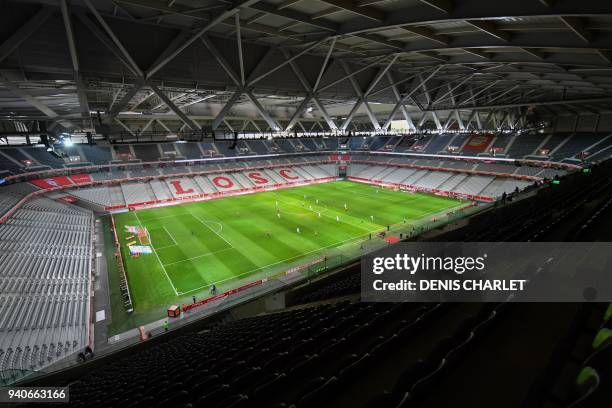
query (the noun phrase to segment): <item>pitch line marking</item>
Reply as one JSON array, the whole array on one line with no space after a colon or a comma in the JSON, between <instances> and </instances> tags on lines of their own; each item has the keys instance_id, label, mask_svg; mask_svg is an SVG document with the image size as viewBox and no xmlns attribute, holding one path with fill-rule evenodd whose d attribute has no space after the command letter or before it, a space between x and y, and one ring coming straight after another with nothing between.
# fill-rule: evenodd
<instances>
[{"instance_id":1,"label":"pitch line marking","mask_svg":"<svg viewBox=\"0 0 612 408\"><path fill-rule=\"evenodd\" d=\"M331 247L337 247L348 242L355 242L361 239L365 239L365 235L351 238L341 241L300 254L293 257L288 258L257 268L251 270L228 278L217 281L211 282L212 283L217 284L251 274L257 271L291 260L302 257L306 255L327 249ZM181 294L187 294L192 292L197 291L210 286L210 282L209 284L192 289L185 292L181 292ZM422 215L422 219L429 214L443 213L445 211L444 210L434 213L434 212ZM371 233L375 233L381 229L377 227L377 229L370 232ZM459 206L450 208L449 211L453 209L461 207L461 205Z\"/></svg>"},{"instance_id":2,"label":"pitch line marking","mask_svg":"<svg viewBox=\"0 0 612 408\"><path fill-rule=\"evenodd\" d=\"M342 223L361 230L364 231L369 232L370 230L359 225L348 222L341 220ZM336 220L333 215L329 215L322 211L321 210L321 215L331 219L335 221ZM294 204L285 200L279 199L289 205L292 205L296 207L301 208L298 204ZM332 208L332 211L337 213L338 216L345 216L346 214L339 212ZM317 214L316 210L311 210L304 208L304 211L313 212L311 213ZM349 215L349 217L355 219L356 217ZM384 228L382 225L377 229ZM324 210L328 210L327 206ZM292 212L287 212L290 213Z\"/></svg>"},{"instance_id":3,"label":"pitch line marking","mask_svg":"<svg viewBox=\"0 0 612 408\"><path fill-rule=\"evenodd\" d=\"M210 282L216 284L235 279L239 277L244 276L263 269L291 260L302 257L309 254L324 250L325 249L343 244L348 242L357 241L361 239L365 239L365 236L359 236L357 237L353 237L346 240L341 241L322 247L288 258L257 268L251 270L228 278L213 282ZM211 286L208 284L182 293L185 294L205 288ZM376 231L372 231L373 234Z\"/></svg>"},{"instance_id":4,"label":"pitch line marking","mask_svg":"<svg viewBox=\"0 0 612 408\"><path fill-rule=\"evenodd\" d=\"M161 261L153 245L151 245L152 250L161 266L164 273L172 288L175 293L176 296L180 295L177 291L177 290L169 276L166 270L164 265ZM142 229L143 228L144 228L138 216L137 211L134 211L134 213L138 222Z\"/></svg>"},{"instance_id":5,"label":"pitch line marking","mask_svg":"<svg viewBox=\"0 0 612 408\"><path fill-rule=\"evenodd\" d=\"M160 250L172 247L177 246L176 244L170 244L172 245L168 245L160 247L155 248L156 250Z\"/></svg>"},{"instance_id":6,"label":"pitch line marking","mask_svg":"<svg viewBox=\"0 0 612 408\"><path fill-rule=\"evenodd\" d=\"M219 233L223 231L223 227L222 223L215 221L207 219L204 219L203 222L206 223L215 224L219 227L218 231Z\"/></svg>"},{"instance_id":7,"label":"pitch line marking","mask_svg":"<svg viewBox=\"0 0 612 408\"><path fill-rule=\"evenodd\" d=\"M189 213L179 213L181 214L176 214L164 216L156 217L152 217L148 220L157 220L161 219L172 218L185 215L192 215ZM156 228L154 229L158 229L160 228Z\"/></svg>"},{"instance_id":8,"label":"pitch line marking","mask_svg":"<svg viewBox=\"0 0 612 408\"><path fill-rule=\"evenodd\" d=\"M174 243L174 245L178 245L178 244L175 239L172 235L167 229L165 226L162 226L162 227L166 232L172 240Z\"/></svg>"},{"instance_id":9,"label":"pitch line marking","mask_svg":"<svg viewBox=\"0 0 612 408\"><path fill-rule=\"evenodd\" d=\"M231 247L233 248L227 248L215 251L209 252L204 254L189 258L165 264L165 266L173 265L176 264L196 259L200 258L205 257L219 253L230 250L235 249L235 248Z\"/></svg>"},{"instance_id":10,"label":"pitch line marking","mask_svg":"<svg viewBox=\"0 0 612 408\"><path fill-rule=\"evenodd\" d=\"M208 229L218 236L224 241L232 248L233 248L233 245L225 238L219 234L220 233L216 231L207 225L206 222L201 219L193 214L194 213L190 213L192 217L199 221L201 223Z\"/></svg>"}]
</instances>

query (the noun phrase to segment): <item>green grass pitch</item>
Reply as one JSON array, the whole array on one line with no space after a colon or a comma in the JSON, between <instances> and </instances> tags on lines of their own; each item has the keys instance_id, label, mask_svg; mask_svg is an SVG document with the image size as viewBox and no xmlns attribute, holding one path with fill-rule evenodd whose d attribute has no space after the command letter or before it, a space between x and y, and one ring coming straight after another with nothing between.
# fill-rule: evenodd
<instances>
[{"instance_id":1,"label":"green grass pitch","mask_svg":"<svg viewBox=\"0 0 612 408\"><path fill-rule=\"evenodd\" d=\"M323 252L344 243L364 239L370 234L385 230L386 226L415 221L462 205L459 200L426 194L410 194L347 181L326 183L152 209L114 215L135 311L140 313L183 302L195 295L199 298L206 295L211 282L223 290L237 285L239 280L246 280L289 264ZM142 226L148 229L155 253L132 259L128 254L125 225Z\"/></svg>"}]
</instances>

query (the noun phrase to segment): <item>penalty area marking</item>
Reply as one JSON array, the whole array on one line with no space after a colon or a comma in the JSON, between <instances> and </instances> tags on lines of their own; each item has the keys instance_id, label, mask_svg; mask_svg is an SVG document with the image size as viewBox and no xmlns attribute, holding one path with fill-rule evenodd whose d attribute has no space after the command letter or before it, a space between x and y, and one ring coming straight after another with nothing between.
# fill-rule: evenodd
<instances>
[{"instance_id":1,"label":"penalty area marking","mask_svg":"<svg viewBox=\"0 0 612 408\"><path fill-rule=\"evenodd\" d=\"M161 266L164 273L174 292L177 297L179 293L174 285L167 272L164 265L161 261L153 245L151 245L152 250ZM134 214L141 228L144 228L138 216L137 211L134 211Z\"/></svg>"},{"instance_id":2,"label":"penalty area marking","mask_svg":"<svg viewBox=\"0 0 612 408\"><path fill-rule=\"evenodd\" d=\"M190 290L186 292L181 292L181 294L185 294L193 292L210 286L211 283L216 284L235 279L243 276L248 275L261 270L281 263L308 255L326 249L333 247L337 247L348 242L358 241L365 238L365 236L360 236L354 237L341 241L322 247L288 258L257 268L251 270L231 277L210 283L206 285L196 288ZM373 234L376 231L372 231Z\"/></svg>"},{"instance_id":3,"label":"penalty area marking","mask_svg":"<svg viewBox=\"0 0 612 408\"><path fill-rule=\"evenodd\" d=\"M178 245L177 241L175 239L165 226L162 226L162 227L172 240L174 243L174 245Z\"/></svg>"},{"instance_id":4,"label":"penalty area marking","mask_svg":"<svg viewBox=\"0 0 612 408\"><path fill-rule=\"evenodd\" d=\"M149 233L163 229L164 229L173 242L172 244L157 247L151 243L151 246L155 248L156 250L160 250L176 246L178 246L177 242L167 229L163 226L158 228L148 229Z\"/></svg>"},{"instance_id":5,"label":"penalty area marking","mask_svg":"<svg viewBox=\"0 0 612 408\"><path fill-rule=\"evenodd\" d=\"M218 284L252 274L263 269L296 259L314 253L330 248L337 247L350 242L358 242L359 240L366 239L366 235L360 236L350 238L322 247L291 257L257 268L248 271L222 280L211 282L206 285L191 289L184 292L180 292L181 295L190 293L209 287L211 283ZM226 248L226 249L203 255L205 256L234 248ZM373 234L381 230L378 228L368 233ZM199 221L203 223L203 221L198 219ZM452 208L458 208L457 206ZM194 216L194 218L198 218Z\"/></svg>"},{"instance_id":6,"label":"penalty area marking","mask_svg":"<svg viewBox=\"0 0 612 408\"><path fill-rule=\"evenodd\" d=\"M234 249L233 247L231 248L225 248L220 250L209 252L193 257L165 264L165 266L168 266L177 264L205 257Z\"/></svg>"}]
</instances>

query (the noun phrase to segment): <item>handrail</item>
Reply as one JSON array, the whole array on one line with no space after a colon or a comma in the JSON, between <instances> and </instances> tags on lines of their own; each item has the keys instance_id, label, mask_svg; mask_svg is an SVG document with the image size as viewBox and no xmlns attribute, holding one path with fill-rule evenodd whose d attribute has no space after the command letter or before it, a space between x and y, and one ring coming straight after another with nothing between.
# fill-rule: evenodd
<instances>
[{"instance_id":1,"label":"handrail","mask_svg":"<svg viewBox=\"0 0 612 408\"><path fill-rule=\"evenodd\" d=\"M161 179L221 173L230 173L238 171L273 168L307 164L322 164L334 161L328 155L327 159L288 164L273 164L249 167L241 167L192 172L133 177L107 180L93 180L89 182L40 190L28 194L17 203L0 218L0 224L4 223L15 211L32 198L45 193L64 190L69 188L85 186L112 185L128 181L143 181L155 179ZM431 170L461 172L474 174L491 175L520 179L538 181L543 178L535 176L505 174L475 170L471 171L460 169L435 167L394 163L372 162L381 165L421 168ZM485 160L481 157L436 155L426 154L388 152L368 152L367 153L378 155L401 156L417 156L441 158L449 158L455 160L492 161L488 158ZM167 161L149 162L149 164L187 163L236 161L239 157L224 158L186 159ZM142 166L143 163L124 163L126 164L77 167L68 170L91 169L102 169L118 167ZM273 154L246 156L241 158L260 159L299 156L304 156L306 153L291 153L287 154ZM565 163L551 162L540 162L547 165L542 167L550 168L552 164L559 167L573 170L580 169L580 166ZM505 162L535 162L512 159L499 158L494 160ZM341 152L336 150L335 154L343 155L361 153L357 151ZM318 153L329 153L334 151L323 151ZM370 163L366 159L361 162ZM354 162L359 163L358 157ZM306 154L317 154L311 152ZM58 172L60 169L53 170Z\"/></svg>"},{"instance_id":2,"label":"handrail","mask_svg":"<svg viewBox=\"0 0 612 408\"><path fill-rule=\"evenodd\" d=\"M19 201L0 218L0 225L5 222L20 208L31 199L40 195L51 192L60 191L77 187L81 187L105 185L114 185L129 181L144 181L156 179L177 178L182 177L224 173L231 173L240 171L251 170L265 169L283 167L291 167L297 165L324 164L332 162L329 160L307 161L299 163L285 164L276 164L248 167L240 167L225 169L219 169L195 172L178 173L174 174L168 174L122 178L107 180L94 180L82 183L37 190L26 195Z\"/></svg>"},{"instance_id":3,"label":"handrail","mask_svg":"<svg viewBox=\"0 0 612 408\"><path fill-rule=\"evenodd\" d=\"M574 164L543 160L529 160L506 158L475 156L444 155L413 152L395 152L360 150L334 150L326 149L323 150L255 155L212 157L208 158L192 159L161 160L149 162L145 161L114 163L99 165L53 168L39 171L22 173L4 177L5 183L9 183L13 181L36 176L46 176L82 172L91 172L103 170L122 169L147 165L160 167L170 165L190 163L196 164L200 163L223 162L241 160L252 160L323 154L366 154L388 156L401 156L444 159L464 161L497 162L513 163L518 162L525 163L537 167L556 167L577 170L583 167Z\"/></svg>"}]
</instances>

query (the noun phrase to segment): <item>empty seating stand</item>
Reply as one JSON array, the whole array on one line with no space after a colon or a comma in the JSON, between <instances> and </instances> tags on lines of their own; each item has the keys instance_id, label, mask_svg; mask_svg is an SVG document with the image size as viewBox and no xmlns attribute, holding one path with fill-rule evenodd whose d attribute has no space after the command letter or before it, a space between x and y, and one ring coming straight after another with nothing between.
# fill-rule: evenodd
<instances>
[{"instance_id":1,"label":"empty seating stand","mask_svg":"<svg viewBox=\"0 0 612 408\"><path fill-rule=\"evenodd\" d=\"M233 157L237 155L236 149L232 149L233 142L227 141L215 141L214 145L217 147L217 151L221 154L226 157Z\"/></svg>"},{"instance_id":2,"label":"empty seating stand","mask_svg":"<svg viewBox=\"0 0 612 408\"><path fill-rule=\"evenodd\" d=\"M33 147L27 149L27 153L42 165L47 166L54 168L60 168L64 167L65 161L62 159L47 151L45 147Z\"/></svg>"},{"instance_id":3,"label":"empty seating stand","mask_svg":"<svg viewBox=\"0 0 612 408\"><path fill-rule=\"evenodd\" d=\"M282 152L288 152L286 153L294 152L295 148L292 143L289 139L276 139L275 141L277 146L281 149Z\"/></svg>"},{"instance_id":4,"label":"empty seating stand","mask_svg":"<svg viewBox=\"0 0 612 408\"><path fill-rule=\"evenodd\" d=\"M324 146L325 144L325 148L329 150L334 150L338 149L339 145L339 140L336 138L324 138L322 139Z\"/></svg>"},{"instance_id":5,"label":"empty seating stand","mask_svg":"<svg viewBox=\"0 0 612 408\"><path fill-rule=\"evenodd\" d=\"M88 161L96 165L103 165L107 164L112 161L112 155L109 147L104 146L100 146L80 145L80 148L85 156L86 161Z\"/></svg>"},{"instance_id":6,"label":"empty seating stand","mask_svg":"<svg viewBox=\"0 0 612 408\"><path fill-rule=\"evenodd\" d=\"M288 406L293 403L300 407L314 406L322 395L320 390L327 390L340 379L348 381L360 364L360 358L370 352L381 352L388 349L389 343L375 350L370 338L375 331L408 324L418 318L430 320L435 314L424 315L419 307L408 304L365 304L342 302L242 319L192 335L182 336L126 358L111 365L100 368L70 385L71 403L74 407L129 406L136 401L152 407L167 404L175 406L273 406L282 403ZM366 356L362 363L372 357Z\"/></svg>"},{"instance_id":7,"label":"empty seating stand","mask_svg":"<svg viewBox=\"0 0 612 408\"><path fill-rule=\"evenodd\" d=\"M368 144L369 140L365 137L351 137L350 139L349 137L348 145L349 149L354 150L365 150L369 149L369 145Z\"/></svg>"},{"instance_id":8,"label":"empty seating stand","mask_svg":"<svg viewBox=\"0 0 612 408\"><path fill-rule=\"evenodd\" d=\"M17 148L6 148L8 149L3 149L1 150L2 154L6 155L14 161L21 164L21 165L25 166L27 161L32 161L32 158L26 156L22 150L23 149Z\"/></svg>"},{"instance_id":9,"label":"empty seating stand","mask_svg":"<svg viewBox=\"0 0 612 408\"><path fill-rule=\"evenodd\" d=\"M17 162L8 155L2 152L8 151L8 149L2 149L0 152L0 177L10 175L17 174L24 171L24 167L21 163Z\"/></svg>"},{"instance_id":10,"label":"empty seating stand","mask_svg":"<svg viewBox=\"0 0 612 408\"><path fill-rule=\"evenodd\" d=\"M0 186L0 215L4 213L10 209L28 194L38 189L28 183L17 183L4 186Z\"/></svg>"},{"instance_id":11,"label":"empty seating stand","mask_svg":"<svg viewBox=\"0 0 612 408\"><path fill-rule=\"evenodd\" d=\"M250 150L259 155L268 154L269 152L265 144L262 140L246 140L246 142L249 146Z\"/></svg>"},{"instance_id":12,"label":"empty seating stand","mask_svg":"<svg viewBox=\"0 0 612 408\"><path fill-rule=\"evenodd\" d=\"M46 366L83 350L86 345L89 314L89 279L93 257L92 250L93 216L91 212L43 198L37 198L27 203L0 227L0 304L3 311L0 321L0 372L10 372L16 375L24 370L41 370Z\"/></svg>"},{"instance_id":13,"label":"empty seating stand","mask_svg":"<svg viewBox=\"0 0 612 408\"><path fill-rule=\"evenodd\" d=\"M528 155L534 154L535 149L545 140L545 136L541 134L526 134L524 135L518 135L510 147L507 151L507 155L514 158L521 158Z\"/></svg>"},{"instance_id":14,"label":"empty seating stand","mask_svg":"<svg viewBox=\"0 0 612 408\"><path fill-rule=\"evenodd\" d=\"M552 154L553 159L560 160L572 157L584 151L604 138L603 134L591 133L577 133L572 136Z\"/></svg>"},{"instance_id":15,"label":"empty seating stand","mask_svg":"<svg viewBox=\"0 0 612 408\"><path fill-rule=\"evenodd\" d=\"M307 150L314 151L318 150L318 146L316 145L314 140L307 138L305 138L301 140L301 142Z\"/></svg>"},{"instance_id":16,"label":"empty seating stand","mask_svg":"<svg viewBox=\"0 0 612 408\"><path fill-rule=\"evenodd\" d=\"M136 144L132 146L132 147L136 156L136 158L140 159L145 162L154 162L160 160L160 152L157 144Z\"/></svg>"},{"instance_id":17,"label":"empty seating stand","mask_svg":"<svg viewBox=\"0 0 612 408\"><path fill-rule=\"evenodd\" d=\"M379 136L372 138L369 143L369 149L372 150L378 150L385 146L390 139L390 137L386 136Z\"/></svg>"},{"instance_id":18,"label":"empty seating stand","mask_svg":"<svg viewBox=\"0 0 612 408\"><path fill-rule=\"evenodd\" d=\"M395 146L394 151L399 152L405 152L409 150L415 142L417 140L412 136L404 136L400 142Z\"/></svg>"},{"instance_id":19,"label":"empty seating stand","mask_svg":"<svg viewBox=\"0 0 612 408\"><path fill-rule=\"evenodd\" d=\"M494 141L491 147L494 151L495 150L501 149L500 154L505 154L506 152L506 148L508 145L516 135L517 134L507 133L501 133L496 136Z\"/></svg>"},{"instance_id":20,"label":"empty seating stand","mask_svg":"<svg viewBox=\"0 0 612 408\"><path fill-rule=\"evenodd\" d=\"M439 152L444 151L444 148L451 142L452 136L444 134L436 135L431 136L431 140L427 144L425 148L424 152L430 154L435 154Z\"/></svg>"},{"instance_id":21,"label":"empty seating stand","mask_svg":"<svg viewBox=\"0 0 612 408\"><path fill-rule=\"evenodd\" d=\"M179 155L184 157L187 159L199 159L202 157L202 153L197 143L176 143L176 147L178 151Z\"/></svg>"}]
</instances>

